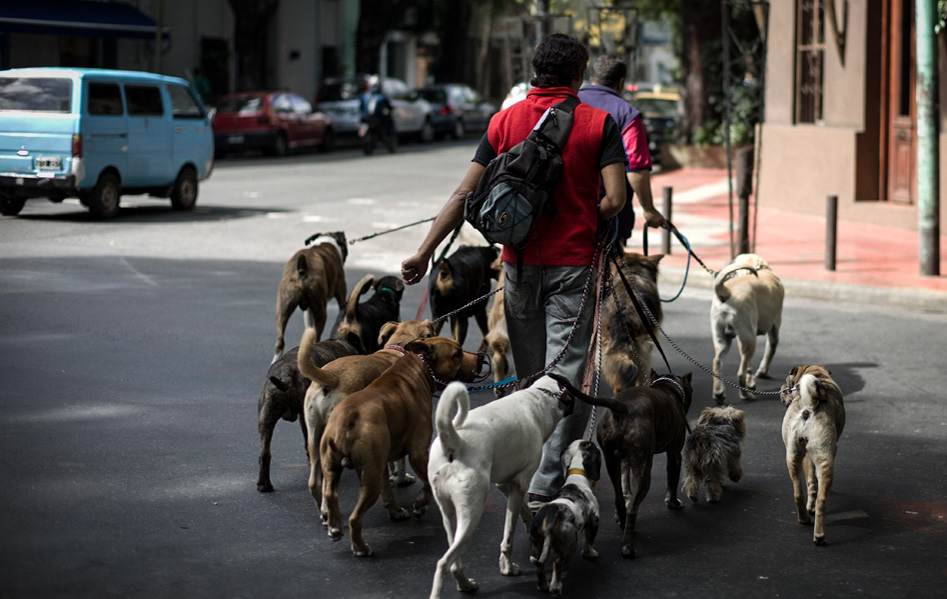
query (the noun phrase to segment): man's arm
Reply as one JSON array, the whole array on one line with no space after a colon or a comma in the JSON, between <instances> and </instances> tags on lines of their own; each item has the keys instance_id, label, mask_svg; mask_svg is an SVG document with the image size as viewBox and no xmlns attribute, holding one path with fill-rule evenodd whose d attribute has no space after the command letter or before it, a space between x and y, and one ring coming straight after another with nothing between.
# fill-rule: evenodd
<instances>
[{"instance_id":1,"label":"man's arm","mask_svg":"<svg viewBox=\"0 0 947 599\"><path fill-rule=\"evenodd\" d=\"M428 265L438 245L458 226L463 223L465 201L467 194L475 190L486 169L485 165L476 162L472 162L468 171L458 188L453 192L436 217L428 233L415 255L403 261L402 266L402 277L406 284L412 285L420 282L427 271Z\"/></svg>"},{"instance_id":2,"label":"man's arm","mask_svg":"<svg viewBox=\"0 0 947 599\"><path fill-rule=\"evenodd\" d=\"M655 228L659 228L665 224L665 217L654 208L651 187L650 171L644 170L640 171L632 171L627 173L627 179L642 208L644 218L649 225Z\"/></svg>"},{"instance_id":3,"label":"man's arm","mask_svg":"<svg viewBox=\"0 0 947 599\"><path fill-rule=\"evenodd\" d=\"M624 163L613 163L602 168L601 173L604 184L605 194L600 203L598 209L599 219L606 220L616 215L622 208L625 204L626 198L624 176Z\"/></svg>"}]
</instances>

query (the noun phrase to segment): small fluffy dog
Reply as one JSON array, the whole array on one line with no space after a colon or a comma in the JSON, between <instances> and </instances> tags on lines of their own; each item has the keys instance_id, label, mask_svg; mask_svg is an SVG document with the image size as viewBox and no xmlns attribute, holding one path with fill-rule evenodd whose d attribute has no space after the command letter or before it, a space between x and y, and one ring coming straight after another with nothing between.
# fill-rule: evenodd
<instances>
[{"instance_id":1,"label":"small fluffy dog","mask_svg":"<svg viewBox=\"0 0 947 599\"><path fill-rule=\"evenodd\" d=\"M395 499L386 469L388 461L407 456L423 485L413 506L413 513L418 517L424 514L433 495L427 474L428 455L432 434L433 394L445 380L472 381L477 374L479 363L478 355L465 352L457 341L443 337L434 337L405 344L402 357L364 389L348 395L330 414L319 448L322 471L325 482L324 501L328 510L328 534L334 541L342 538L338 491L343 468L355 469L360 482L358 501L349 518L349 530L352 550L355 557L371 556L373 551L362 536L362 519L380 495L391 520L400 520L410 517Z\"/></svg>"},{"instance_id":2,"label":"small fluffy dog","mask_svg":"<svg viewBox=\"0 0 947 599\"><path fill-rule=\"evenodd\" d=\"M471 302L488 294L491 290L491 280L499 276L492 266L500 251L494 246L460 246L453 254L437 263L432 270L429 281L429 293L432 318L435 322L435 334L439 334L443 323L442 317L452 312L459 310ZM452 337L460 343L464 343L468 329L470 316L474 318L484 337L488 334L487 301L483 300L462 310L450 317Z\"/></svg>"},{"instance_id":3,"label":"small fluffy dog","mask_svg":"<svg viewBox=\"0 0 947 599\"><path fill-rule=\"evenodd\" d=\"M499 382L509 378L512 368L512 356L505 314L503 289L505 281L502 265L498 259L493 265L498 271L497 291L494 295L494 299L488 314L488 333L484 339L488 349L492 354L494 381ZM508 387L496 387L494 391L498 398L511 392Z\"/></svg>"},{"instance_id":4,"label":"small fluffy dog","mask_svg":"<svg viewBox=\"0 0 947 599\"><path fill-rule=\"evenodd\" d=\"M615 265L611 263L611 292L605 297L603 321L603 359L602 368L604 376L616 395L624 388L634 385L646 385L648 376L652 370L652 352L654 345L646 327L654 327L652 322L644 323L635 308ZM623 271L638 298L661 325L663 314L657 284L659 263L664 256L660 254L648 256L633 252L625 252Z\"/></svg>"},{"instance_id":5,"label":"small fluffy dog","mask_svg":"<svg viewBox=\"0 0 947 599\"><path fill-rule=\"evenodd\" d=\"M617 519L623 529L622 556L633 559L637 555L633 543L638 510L651 485L653 456L660 453L667 453L667 487L665 503L668 509L681 509L683 505L676 495L681 471L681 455L685 440L687 424L686 415L691 403L692 389L690 372L683 376L667 375L657 376L652 372L650 386L634 386L625 388L613 398L588 396L571 387L567 381L563 382L579 400L607 408L600 421L597 436L614 490Z\"/></svg>"},{"instance_id":6,"label":"small fluffy dog","mask_svg":"<svg viewBox=\"0 0 947 599\"><path fill-rule=\"evenodd\" d=\"M583 557L587 559L597 558L599 554L593 547L599 524L599 505L591 488L600 477L601 465L601 452L590 440L577 440L572 442L562 455L563 469L566 475L565 483L554 499L541 507L533 518L529 530L532 551L531 562L536 566L539 589L555 596L562 596L562 582L566 565L579 546L580 536L584 536ZM545 568L546 562L551 553L555 553L552 581L547 581Z\"/></svg>"},{"instance_id":7,"label":"small fluffy dog","mask_svg":"<svg viewBox=\"0 0 947 599\"><path fill-rule=\"evenodd\" d=\"M356 285L349 297L343 317L333 336L335 338L345 339L351 334L356 335L364 341L365 353L372 353L381 348L378 339L378 333L384 324L391 321L400 321L400 304L406 284L399 278L394 276L384 276L377 279L370 274L365 276ZM359 298L370 290L374 290L374 294L367 300L360 302Z\"/></svg>"},{"instance_id":8,"label":"small fluffy dog","mask_svg":"<svg viewBox=\"0 0 947 599\"><path fill-rule=\"evenodd\" d=\"M521 572L511 558L516 519L520 517L527 526L530 520L530 511L524 500L529 483L541 460L543 445L563 417L572 413L574 397L562 388L561 377L542 376L528 387L470 411L467 389L462 385L451 383L442 394L436 409L435 424L438 436L430 451L428 470L450 547L437 564L430 598L439 598L446 575L452 574L460 591L473 592L479 585L465 574L462 558L471 543L493 484L507 497L503 538L500 548L500 572L504 575L516 575ZM456 404L458 413L452 419L451 414Z\"/></svg>"},{"instance_id":9,"label":"small fluffy dog","mask_svg":"<svg viewBox=\"0 0 947 599\"><path fill-rule=\"evenodd\" d=\"M725 399L724 383L719 378L722 360L730 348L733 338L737 339L741 360L738 372L741 399L752 400L754 395L744 389L756 390L756 378L767 378L770 364L778 344L784 293L781 281L761 257L754 254L741 254L729 265L716 275L711 310L711 325L715 354L713 361L713 394L718 405L722 405ZM755 375L750 372L750 361L754 355L757 335L766 335L766 345L764 355Z\"/></svg>"},{"instance_id":10,"label":"small fluffy dog","mask_svg":"<svg viewBox=\"0 0 947 599\"><path fill-rule=\"evenodd\" d=\"M830 371L822 366L804 365L792 368L786 383L781 387L782 402L788 406L782 422L782 436L786 451L786 463L792 481L798 521L803 524L811 523L811 515L815 515L813 542L817 545L825 545L824 520L827 496L832 484L837 443L846 423L842 392L830 375Z\"/></svg>"},{"instance_id":11,"label":"small fluffy dog","mask_svg":"<svg viewBox=\"0 0 947 599\"><path fill-rule=\"evenodd\" d=\"M700 484L705 483L707 487L706 500L710 502L719 502L722 494L724 478L728 477L734 482L739 482L743 476L742 459L742 446L747 430L744 412L731 406L725 407L709 407L702 410L697 424L685 442L682 455L683 465L683 477L682 492L694 502L698 500Z\"/></svg>"},{"instance_id":12,"label":"small fluffy dog","mask_svg":"<svg viewBox=\"0 0 947 599\"><path fill-rule=\"evenodd\" d=\"M274 349L273 363L281 356L285 346L284 335L290 317L297 307L303 310L306 327L316 330L316 340L320 339L328 317L326 307L330 298L334 297L338 303L340 312L345 309L346 295L346 283L343 268L347 255L347 246L344 232L334 232L318 236L307 248L297 251L285 265L278 291L276 307L276 319L277 339Z\"/></svg>"}]
</instances>

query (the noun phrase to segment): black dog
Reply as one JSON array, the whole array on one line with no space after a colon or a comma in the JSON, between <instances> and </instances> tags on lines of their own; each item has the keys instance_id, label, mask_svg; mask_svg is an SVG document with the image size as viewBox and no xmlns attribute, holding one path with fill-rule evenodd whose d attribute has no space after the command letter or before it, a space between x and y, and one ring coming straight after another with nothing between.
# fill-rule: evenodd
<instances>
[{"instance_id":1,"label":"black dog","mask_svg":"<svg viewBox=\"0 0 947 599\"><path fill-rule=\"evenodd\" d=\"M491 279L498 279L498 272L492 266L500 251L494 246L461 246L450 256L436 263L430 276L429 289L431 313L435 323L435 335L438 335L443 323L442 317L456 311L461 310L450 317L452 337L463 345L468 329L468 319L473 316L484 337L488 332L487 308L488 302L486 298L467 308L460 309L491 292Z\"/></svg>"},{"instance_id":2,"label":"black dog","mask_svg":"<svg viewBox=\"0 0 947 599\"><path fill-rule=\"evenodd\" d=\"M281 419L293 422L299 418L305 444L307 437L306 421L298 416L302 413L306 393L311 381L300 373L297 364L299 346L284 353L276 362L270 365L264 385L259 396L258 409L258 424L261 446L261 453L259 457L259 475L257 486L259 492L270 492L274 489L270 479L271 442L276 423ZM339 357L364 353L361 343L354 334L349 340L332 339L313 342L312 349L313 362L318 366L322 366Z\"/></svg>"},{"instance_id":3,"label":"black dog","mask_svg":"<svg viewBox=\"0 0 947 599\"><path fill-rule=\"evenodd\" d=\"M404 283L399 277L385 276L376 280L373 275L366 275L355 287L351 293L344 313L333 335L334 339L346 339L352 334L359 336L366 353L373 353L382 348L378 342L378 333L384 324L391 321L400 321L400 303L405 287ZM376 290L373 296L360 304L358 299L370 289Z\"/></svg>"}]
</instances>

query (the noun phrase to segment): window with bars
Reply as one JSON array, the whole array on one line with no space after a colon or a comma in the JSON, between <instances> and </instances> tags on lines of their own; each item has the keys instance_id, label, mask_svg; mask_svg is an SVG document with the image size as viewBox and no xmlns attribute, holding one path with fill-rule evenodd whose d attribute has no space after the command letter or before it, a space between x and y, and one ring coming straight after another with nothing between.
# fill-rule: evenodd
<instances>
[{"instance_id":1,"label":"window with bars","mask_svg":"<svg viewBox=\"0 0 947 599\"><path fill-rule=\"evenodd\" d=\"M795 123L816 123L822 121L824 75L823 71L825 47L823 0L797 0L796 5L797 11L795 93Z\"/></svg>"}]
</instances>

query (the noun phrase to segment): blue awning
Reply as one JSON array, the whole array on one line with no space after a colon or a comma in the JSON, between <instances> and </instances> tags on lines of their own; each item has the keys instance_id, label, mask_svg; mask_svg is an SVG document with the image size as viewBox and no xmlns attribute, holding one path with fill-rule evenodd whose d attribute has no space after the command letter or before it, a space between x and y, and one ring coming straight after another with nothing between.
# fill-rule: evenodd
<instances>
[{"instance_id":1,"label":"blue awning","mask_svg":"<svg viewBox=\"0 0 947 599\"><path fill-rule=\"evenodd\" d=\"M156 21L126 2L78 0L57 0L25 1L0 1L0 33L26 33L91 37L155 39ZM170 28L163 27L162 34L167 35Z\"/></svg>"}]
</instances>

